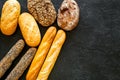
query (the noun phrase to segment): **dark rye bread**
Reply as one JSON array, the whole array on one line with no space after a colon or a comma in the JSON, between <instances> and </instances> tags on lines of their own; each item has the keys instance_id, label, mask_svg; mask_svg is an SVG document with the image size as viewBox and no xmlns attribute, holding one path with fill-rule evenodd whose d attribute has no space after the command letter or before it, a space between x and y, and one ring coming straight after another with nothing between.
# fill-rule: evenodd
<instances>
[{"instance_id":1,"label":"dark rye bread","mask_svg":"<svg viewBox=\"0 0 120 80\"><path fill-rule=\"evenodd\" d=\"M25 44L23 40L21 38L19 41L18 40L14 46L13 44L13 46L9 51L3 58L0 62L0 79L4 74L9 68L12 64L12 63L15 59L20 53L24 47Z\"/></svg>"},{"instance_id":2,"label":"dark rye bread","mask_svg":"<svg viewBox=\"0 0 120 80\"><path fill-rule=\"evenodd\" d=\"M27 6L29 11L38 22L43 26L49 26L53 24L56 18L56 11L54 7L52 2L50 1L52 0L27 0Z\"/></svg>"},{"instance_id":3,"label":"dark rye bread","mask_svg":"<svg viewBox=\"0 0 120 80\"><path fill-rule=\"evenodd\" d=\"M13 70L12 70L5 80L18 80L23 73L30 64L36 52L36 48L30 48L24 55L20 60Z\"/></svg>"},{"instance_id":4,"label":"dark rye bread","mask_svg":"<svg viewBox=\"0 0 120 80\"><path fill-rule=\"evenodd\" d=\"M64 0L61 5L58 11L58 15L57 22L59 27L67 31L73 30L77 25L79 21L79 13L80 15L79 11L79 7L75 0Z\"/></svg>"}]
</instances>

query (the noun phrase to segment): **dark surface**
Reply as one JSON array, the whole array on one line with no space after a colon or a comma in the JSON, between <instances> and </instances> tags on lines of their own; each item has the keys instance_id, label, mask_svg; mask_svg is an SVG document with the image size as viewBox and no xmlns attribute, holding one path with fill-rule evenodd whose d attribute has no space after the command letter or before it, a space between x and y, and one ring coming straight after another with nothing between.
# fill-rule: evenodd
<instances>
[{"instance_id":1,"label":"dark surface","mask_svg":"<svg viewBox=\"0 0 120 80\"><path fill-rule=\"evenodd\" d=\"M81 7L81 12L80 17L81 15L80 21L77 27L73 31L69 32L67 32L67 39L62 49L54 68L51 73L48 80L120 80L120 0L76 0L79 5L80 9ZM7 36L3 35L0 31L0 60L6 54L11 47L18 39L22 38L21 33L18 26L16 33L11 36ZM27 46L26 45L23 51L20 55L13 63L13 64L3 77L1 80L5 80L4 79L9 73L13 68L25 52L29 47ZM21 12L27 11L26 2L28 0L19 0L22 9ZM55 6L56 10L60 7L62 0L52 0ZM47 28L44 28L39 25L41 32L42 36L43 36ZM21 80L25 80L25 76L27 72L27 70L26 70L20 79ZM6 0L0 0L0 12L2 7L2 6L5 1ZM57 26L56 21L53 25Z\"/></svg>"}]
</instances>

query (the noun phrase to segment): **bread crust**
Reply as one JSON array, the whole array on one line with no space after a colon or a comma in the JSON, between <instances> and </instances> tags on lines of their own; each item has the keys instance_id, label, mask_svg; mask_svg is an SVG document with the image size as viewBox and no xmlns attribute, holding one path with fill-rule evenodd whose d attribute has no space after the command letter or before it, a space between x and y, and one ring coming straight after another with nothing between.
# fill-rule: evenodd
<instances>
[{"instance_id":1,"label":"bread crust","mask_svg":"<svg viewBox=\"0 0 120 80\"><path fill-rule=\"evenodd\" d=\"M79 21L79 11L80 13L79 7L75 0L64 0L61 5L59 9L58 10L58 15L57 22L59 27L67 31L70 31L74 29L77 25Z\"/></svg>"}]
</instances>

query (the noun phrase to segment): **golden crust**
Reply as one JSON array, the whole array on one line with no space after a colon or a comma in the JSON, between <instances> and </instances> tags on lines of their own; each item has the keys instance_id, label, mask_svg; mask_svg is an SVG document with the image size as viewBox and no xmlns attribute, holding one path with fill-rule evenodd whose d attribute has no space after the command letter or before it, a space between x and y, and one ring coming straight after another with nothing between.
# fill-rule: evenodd
<instances>
[{"instance_id":1,"label":"golden crust","mask_svg":"<svg viewBox=\"0 0 120 80\"><path fill-rule=\"evenodd\" d=\"M56 28L54 27L50 27L45 34L39 47L33 60L28 72L26 78L26 80L36 80L36 79L41 68L43 63L50 48L56 34Z\"/></svg>"},{"instance_id":2,"label":"golden crust","mask_svg":"<svg viewBox=\"0 0 120 80\"><path fill-rule=\"evenodd\" d=\"M27 44L28 45L32 47L35 47L39 45L41 38L41 34L38 26L36 21L35 20L32 15L26 12L25 12L21 14L19 18L19 23L20 29L22 33L23 37L25 40L25 41Z\"/></svg>"},{"instance_id":3,"label":"golden crust","mask_svg":"<svg viewBox=\"0 0 120 80\"><path fill-rule=\"evenodd\" d=\"M63 45L65 41L66 37L66 35L64 31L63 30L59 30L57 33L56 37L55 38L49 51L47 56L41 69L37 78L37 80L47 80L48 77L52 69L53 68L58 56Z\"/></svg>"},{"instance_id":4,"label":"golden crust","mask_svg":"<svg viewBox=\"0 0 120 80\"><path fill-rule=\"evenodd\" d=\"M3 6L2 10L1 23L1 27L0 27L3 34L8 35L12 35L15 31L17 27L17 23L19 15L20 15L20 5L18 1L16 0L7 0Z\"/></svg>"}]
</instances>

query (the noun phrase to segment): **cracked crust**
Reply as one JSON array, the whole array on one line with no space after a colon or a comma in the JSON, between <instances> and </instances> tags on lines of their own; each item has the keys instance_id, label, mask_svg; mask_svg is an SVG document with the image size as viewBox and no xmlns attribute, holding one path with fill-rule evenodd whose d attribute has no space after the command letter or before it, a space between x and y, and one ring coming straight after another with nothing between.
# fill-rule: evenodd
<instances>
[{"instance_id":1,"label":"cracked crust","mask_svg":"<svg viewBox=\"0 0 120 80\"><path fill-rule=\"evenodd\" d=\"M62 4L61 5L61 6L58 11L58 15L57 22L59 27L67 31L73 30L77 25L79 20L79 8L78 4L74 1L76 0L64 0Z\"/></svg>"},{"instance_id":2,"label":"cracked crust","mask_svg":"<svg viewBox=\"0 0 120 80\"><path fill-rule=\"evenodd\" d=\"M54 23L54 22L56 18L56 12L54 7L51 1L49 0L27 0L27 6L29 11L39 23L43 26L49 26Z\"/></svg>"}]
</instances>

